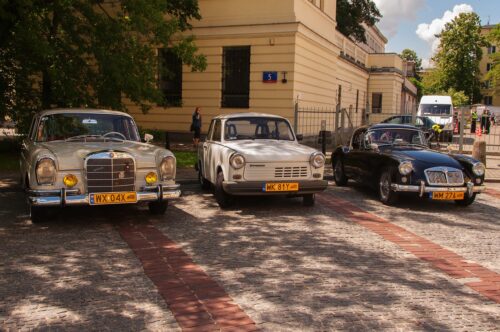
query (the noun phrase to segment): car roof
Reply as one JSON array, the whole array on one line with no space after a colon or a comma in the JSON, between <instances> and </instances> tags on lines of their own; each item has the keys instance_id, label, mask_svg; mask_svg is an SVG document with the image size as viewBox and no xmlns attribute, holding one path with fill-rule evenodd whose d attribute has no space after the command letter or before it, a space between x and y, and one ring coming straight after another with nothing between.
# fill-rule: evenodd
<instances>
[{"instance_id":1,"label":"car roof","mask_svg":"<svg viewBox=\"0 0 500 332\"><path fill-rule=\"evenodd\" d=\"M379 124L375 124L368 127L368 129L404 129L421 130L416 127L411 125L398 124L380 123Z\"/></svg>"},{"instance_id":2,"label":"car roof","mask_svg":"<svg viewBox=\"0 0 500 332\"><path fill-rule=\"evenodd\" d=\"M81 108L59 108L57 109L53 109L43 110L38 113L39 115L44 116L42 115L63 114L79 114L83 113L94 114L103 114L118 115L131 117L130 115L124 112L118 111L101 109Z\"/></svg>"},{"instance_id":3,"label":"car roof","mask_svg":"<svg viewBox=\"0 0 500 332\"><path fill-rule=\"evenodd\" d=\"M285 119L285 118L278 115L264 113L250 112L242 112L240 113L224 114L214 117L214 119L231 119L238 118L255 117L259 117L276 118Z\"/></svg>"}]
</instances>

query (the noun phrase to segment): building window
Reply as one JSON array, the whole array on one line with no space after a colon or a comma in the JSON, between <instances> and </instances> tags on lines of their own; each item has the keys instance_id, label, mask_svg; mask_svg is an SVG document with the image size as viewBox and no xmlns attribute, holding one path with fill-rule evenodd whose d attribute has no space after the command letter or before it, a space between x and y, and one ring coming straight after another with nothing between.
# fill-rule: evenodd
<instances>
[{"instance_id":1,"label":"building window","mask_svg":"<svg viewBox=\"0 0 500 332\"><path fill-rule=\"evenodd\" d=\"M487 63L486 70L487 72L491 70L492 68L492 63Z\"/></svg>"},{"instance_id":2,"label":"building window","mask_svg":"<svg viewBox=\"0 0 500 332\"><path fill-rule=\"evenodd\" d=\"M223 66L222 70L223 74L222 89L222 98L221 105L222 107L243 108L248 108L249 106L250 69L250 46L246 46L244 47L224 47L223 52Z\"/></svg>"},{"instance_id":3,"label":"building window","mask_svg":"<svg viewBox=\"0 0 500 332\"><path fill-rule=\"evenodd\" d=\"M493 97L491 96L484 96L484 104L487 105L492 105L493 103Z\"/></svg>"},{"instance_id":4,"label":"building window","mask_svg":"<svg viewBox=\"0 0 500 332\"><path fill-rule=\"evenodd\" d=\"M496 53L496 46L489 46L487 50L487 53L490 54Z\"/></svg>"},{"instance_id":5,"label":"building window","mask_svg":"<svg viewBox=\"0 0 500 332\"><path fill-rule=\"evenodd\" d=\"M484 86L483 84L483 88L488 89L492 86L492 84L491 80L487 80L483 82Z\"/></svg>"},{"instance_id":6,"label":"building window","mask_svg":"<svg viewBox=\"0 0 500 332\"><path fill-rule=\"evenodd\" d=\"M180 106L182 102L182 61L170 48L163 48L158 51L159 59L159 88L163 94L164 99L163 106Z\"/></svg>"},{"instance_id":7,"label":"building window","mask_svg":"<svg viewBox=\"0 0 500 332\"><path fill-rule=\"evenodd\" d=\"M372 113L382 113L382 93L373 93L372 96Z\"/></svg>"}]
</instances>

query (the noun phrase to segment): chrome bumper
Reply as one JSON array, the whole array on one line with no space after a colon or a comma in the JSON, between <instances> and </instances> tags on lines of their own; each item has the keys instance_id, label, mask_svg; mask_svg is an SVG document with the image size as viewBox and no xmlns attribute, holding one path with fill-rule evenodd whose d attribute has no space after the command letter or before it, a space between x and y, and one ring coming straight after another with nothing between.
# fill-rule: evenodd
<instances>
[{"instance_id":1,"label":"chrome bumper","mask_svg":"<svg viewBox=\"0 0 500 332\"><path fill-rule=\"evenodd\" d=\"M484 185L474 186L471 182L467 183L465 187L464 186L456 187L435 187L425 186L425 182L423 180L420 185L408 185L392 184L391 187L392 190L398 192L413 192L418 193L421 198L425 193L442 192L466 192L470 197L474 193L479 193L484 192L486 188Z\"/></svg>"},{"instance_id":2,"label":"chrome bumper","mask_svg":"<svg viewBox=\"0 0 500 332\"><path fill-rule=\"evenodd\" d=\"M90 203L89 194L80 194L78 190L68 190L63 188L59 190L27 190L29 204L36 206L49 206L84 205L91 205ZM137 196L137 203L142 202L147 202L160 201L178 198L182 195L178 184L174 185L162 185L146 187L142 188L141 191L136 192Z\"/></svg>"}]
</instances>

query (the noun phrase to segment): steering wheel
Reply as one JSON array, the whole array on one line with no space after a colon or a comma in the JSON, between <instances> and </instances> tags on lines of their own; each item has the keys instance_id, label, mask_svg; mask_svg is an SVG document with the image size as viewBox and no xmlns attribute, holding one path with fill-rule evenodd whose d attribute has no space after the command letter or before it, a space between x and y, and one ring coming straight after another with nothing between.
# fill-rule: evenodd
<instances>
[{"instance_id":1,"label":"steering wheel","mask_svg":"<svg viewBox=\"0 0 500 332\"><path fill-rule=\"evenodd\" d=\"M112 132L108 132L101 136L106 137L114 135L121 136L122 139L125 140L126 140L125 134L124 136L122 133L114 131L110 131Z\"/></svg>"}]
</instances>

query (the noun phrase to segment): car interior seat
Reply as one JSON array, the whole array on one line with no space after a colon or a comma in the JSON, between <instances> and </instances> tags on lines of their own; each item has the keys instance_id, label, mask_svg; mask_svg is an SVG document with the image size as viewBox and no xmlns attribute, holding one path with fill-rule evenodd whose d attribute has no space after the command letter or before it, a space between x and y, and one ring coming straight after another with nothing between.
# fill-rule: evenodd
<instances>
[{"instance_id":1,"label":"car interior seat","mask_svg":"<svg viewBox=\"0 0 500 332\"><path fill-rule=\"evenodd\" d=\"M226 125L226 139L235 139L237 138L237 134L236 127L234 124L228 124L230 125Z\"/></svg>"},{"instance_id":2,"label":"car interior seat","mask_svg":"<svg viewBox=\"0 0 500 332\"><path fill-rule=\"evenodd\" d=\"M267 125L260 124L256 126L255 133L255 138L259 138L264 139L269 138L269 129Z\"/></svg>"}]
</instances>

